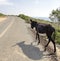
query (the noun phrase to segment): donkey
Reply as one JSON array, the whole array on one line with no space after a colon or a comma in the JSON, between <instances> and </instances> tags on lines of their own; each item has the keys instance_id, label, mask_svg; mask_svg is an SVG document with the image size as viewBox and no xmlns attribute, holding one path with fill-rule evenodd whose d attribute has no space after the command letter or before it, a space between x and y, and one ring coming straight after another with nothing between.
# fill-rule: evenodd
<instances>
[{"instance_id":1,"label":"donkey","mask_svg":"<svg viewBox=\"0 0 60 61\"><path fill-rule=\"evenodd\" d=\"M54 54L56 52L56 48L55 39L56 34L55 33L55 28L50 25L50 24L38 23L36 21L32 21L30 18L31 26L32 30L34 27L36 31L36 40L38 37L38 43L39 45L40 41L39 33L43 34L44 32L46 34L48 39L48 43L45 45L45 49L44 49L46 52L46 48L50 42L51 41L53 43L54 47ZM51 37L53 34L53 38Z\"/></svg>"}]
</instances>

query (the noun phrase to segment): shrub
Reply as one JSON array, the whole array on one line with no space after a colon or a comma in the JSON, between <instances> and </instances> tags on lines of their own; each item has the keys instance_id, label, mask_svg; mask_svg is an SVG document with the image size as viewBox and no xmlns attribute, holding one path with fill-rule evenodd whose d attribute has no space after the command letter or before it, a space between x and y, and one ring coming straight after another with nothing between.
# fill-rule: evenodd
<instances>
[{"instance_id":1,"label":"shrub","mask_svg":"<svg viewBox=\"0 0 60 61\"><path fill-rule=\"evenodd\" d=\"M20 17L26 21L28 24L30 21L29 22L30 18L30 17L23 14L21 14L17 16Z\"/></svg>"},{"instance_id":2,"label":"shrub","mask_svg":"<svg viewBox=\"0 0 60 61\"><path fill-rule=\"evenodd\" d=\"M6 16L4 14L0 13L0 17L2 16Z\"/></svg>"}]
</instances>

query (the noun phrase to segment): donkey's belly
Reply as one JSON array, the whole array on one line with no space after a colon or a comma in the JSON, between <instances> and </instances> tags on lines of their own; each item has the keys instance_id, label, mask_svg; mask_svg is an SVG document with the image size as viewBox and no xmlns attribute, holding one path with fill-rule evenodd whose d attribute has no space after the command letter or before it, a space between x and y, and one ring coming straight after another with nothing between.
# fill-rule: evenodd
<instances>
[{"instance_id":1,"label":"donkey's belly","mask_svg":"<svg viewBox=\"0 0 60 61\"><path fill-rule=\"evenodd\" d=\"M45 29L44 28L40 28L39 31L39 33L45 33Z\"/></svg>"},{"instance_id":2,"label":"donkey's belly","mask_svg":"<svg viewBox=\"0 0 60 61\"><path fill-rule=\"evenodd\" d=\"M39 31L39 33L45 33L45 31Z\"/></svg>"}]
</instances>

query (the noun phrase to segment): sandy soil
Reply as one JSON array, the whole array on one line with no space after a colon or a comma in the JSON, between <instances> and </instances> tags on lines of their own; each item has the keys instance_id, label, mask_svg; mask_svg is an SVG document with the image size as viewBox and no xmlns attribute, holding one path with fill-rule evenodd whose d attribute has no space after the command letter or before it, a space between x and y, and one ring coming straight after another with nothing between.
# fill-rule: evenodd
<instances>
[{"instance_id":1,"label":"sandy soil","mask_svg":"<svg viewBox=\"0 0 60 61\"><path fill-rule=\"evenodd\" d=\"M7 19L6 17L0 17L0 22L1 22Z\"/></svg>"}]
</instances>

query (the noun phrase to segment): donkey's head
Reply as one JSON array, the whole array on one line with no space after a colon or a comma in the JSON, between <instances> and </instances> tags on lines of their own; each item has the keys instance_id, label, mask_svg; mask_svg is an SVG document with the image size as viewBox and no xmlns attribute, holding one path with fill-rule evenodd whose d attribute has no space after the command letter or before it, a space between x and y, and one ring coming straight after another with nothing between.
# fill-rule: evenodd
<instances>
[{"instance_id":1,"label":"donkey's head","mask_svg":"<svg viewBox=\"0 0 60 61\"><path fill-rule=\"evenodd\" d=\"M32 30L34 27L36 27L37 22L36 21L32 21L30 18L31 26Z\"/></svg>"}]
</instances>

